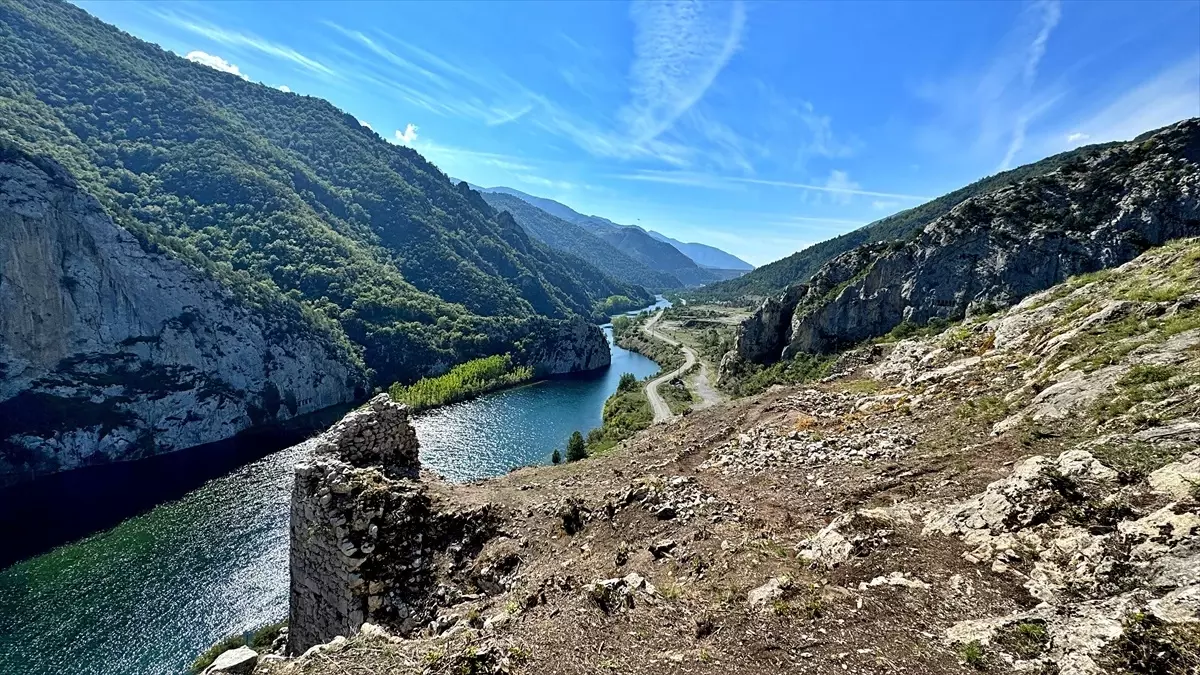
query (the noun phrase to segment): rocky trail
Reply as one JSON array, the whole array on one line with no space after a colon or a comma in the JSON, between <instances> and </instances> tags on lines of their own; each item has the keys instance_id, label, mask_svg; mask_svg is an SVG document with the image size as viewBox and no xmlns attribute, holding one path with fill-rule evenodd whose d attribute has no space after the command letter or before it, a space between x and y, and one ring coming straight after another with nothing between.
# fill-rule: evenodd
<instances>
[{"instance_id":1,"label":"rocky trail","mask_svg":"<svg viewBox=\"0 0 1200 675\"><path fill-rule=\"evenodd\" d=\"M656 424L669 420L672 416L671 410L658 391L660 386L674 378L684 376L699 362L699 371L693 381L695 393L702 399L693 409L700 409L710 407L721 401L721 396L711 385L707 366L699 358L693 349L677 340L668 336L654 328L663 316L663 310L661 310L642 327L644 333L652 338L665 342L682 350L685 355L685 363L675 370L660 376L648 383L646 387L647 397L654 412L654 420Z\"/></svg>"},{"instance_id":2,"label":"rocky trail","mask_svg":"<svg viewBox=\"0 0 1200 675\"><path fill-rule=\"evenodd\" d=\"M339 482L312 494L323 504L361 500L362 508L334 516L360 592L369 593L362 631L315 647L299 658L262 657L256 674L458 673L1052 673L1078 675L1118 672L1184 675L1200 671L1200 331L1200 239L1154 249L1119 269L1071 280L997 314L955 325L938 335L861 348L847 362L867 363L819 384L785 387L655 425L609 454L557 467L530 467L485 483L451 486L432 479L392 479L374 469L338 470ZM402 547L403 559L358 557L412 526L414 516L429 523L423 544ZM383 503L414 504L417 510L380 510ZM379 574L404 576L400 587L378 579Z\"/></svg>"}]
</instances>

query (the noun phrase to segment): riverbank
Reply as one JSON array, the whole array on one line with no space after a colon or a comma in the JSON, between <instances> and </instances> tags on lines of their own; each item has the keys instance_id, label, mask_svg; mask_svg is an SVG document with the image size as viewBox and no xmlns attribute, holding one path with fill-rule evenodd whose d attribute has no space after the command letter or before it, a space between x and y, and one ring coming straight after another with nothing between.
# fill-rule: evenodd
<instances>
[{"instance_id":1,"label":"riverbank","mask_svg":"<svg viewBox=\"0 0 1200 675\"><path fill-rule=\"evenodd\" d=\"M171 464L187 452L153 458L170 466L160 472L123 472L144 465L135 462L99 469L123 469L110 475L101 498L76 501L71 494L79 485L63 485L61 491L41 490L38 502L21 502L3 513L21 517L25 534L6 533L13 542L53 523L101 517L114 499L156 492L164 482L185 485L195 471L204 477L181 492L163 495L157 506L139 501L134 515L122 510L117 521L95 533L0 570L0 671L37 675L183 672L194 657L222 637L283 618L287 605L287 507L295 464L307 458L308 446L301 444L258 455L215 473L203 473L204 461ZM641 379L658 371L655 362L611 344L611 330L606 328L612 367L595 372L551 377L423 412L414 418L424 466L456 483L503 475L520 466L547 464L555 448L564 449L571 432L601 426L604 404L626 371Z\"/></svg>"}]
</instances>

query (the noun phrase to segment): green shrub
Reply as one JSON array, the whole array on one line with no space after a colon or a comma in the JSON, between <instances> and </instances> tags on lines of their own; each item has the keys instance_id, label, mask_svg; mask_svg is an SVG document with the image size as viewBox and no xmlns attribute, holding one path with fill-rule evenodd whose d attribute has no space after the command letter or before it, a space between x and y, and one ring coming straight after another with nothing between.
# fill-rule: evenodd
<instances>
[{"instance_id":1,"label":"green shrub","mask_svg":"<svg viewBox=\"0 0 1200 675\"><path fill-rule=\"evenodd\" d=\"M630 373L625 373L620 376L617 391L627 392L636 390L639 386L638 380L634 374Z\"/></svg>"}]
</instances>

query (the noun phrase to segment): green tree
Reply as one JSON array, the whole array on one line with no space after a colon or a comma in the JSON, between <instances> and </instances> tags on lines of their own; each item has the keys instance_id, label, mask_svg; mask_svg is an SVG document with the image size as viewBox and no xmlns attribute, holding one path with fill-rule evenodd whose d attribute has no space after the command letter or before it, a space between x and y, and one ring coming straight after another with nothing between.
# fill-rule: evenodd
<instances>
[{"instance_id":1,"label":"green tree","mask_svg":"<svg viewBox=\"0 0 1200 675\"><path fill-rule=\"evenodd\" d=\"M618 387L618 391L632 391L638 388L638 382L636 376L631 373L625 373L620 376Z\"/></svg>"},{"instance_id":2,"label":"green tree","mask_svg":"<svg viewBox=\"0 0 1200 675\"><path fill-rule=\"evenodd\" d=\"M562 462L562 458L560 453L558 449L555 449L552 454L551 459L552 464L557 465Z\"/></svg>"},{"instance_id":3,"label":"green tree","mask_svg":"<svg viewBox=\"0 0 1200 675\"><path fill-rule=\"evenodd\" d=\"M567 446L567 450L566 457L568 462L577 461L588 457L585 444L582 434L578 431L574 431L570 437Z\"/></svg>"}]
</instances>

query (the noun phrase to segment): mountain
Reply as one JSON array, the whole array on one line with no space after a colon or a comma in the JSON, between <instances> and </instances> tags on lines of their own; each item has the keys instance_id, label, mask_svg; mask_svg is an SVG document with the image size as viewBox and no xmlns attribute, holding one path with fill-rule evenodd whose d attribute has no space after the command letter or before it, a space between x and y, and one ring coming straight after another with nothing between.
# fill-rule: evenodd
<instances>
[{"instance_id":1,"label":"mountain","mask_svg":"<svg viewBox=\"0 0 1200 675\"><path fill-rule=\"evenodd\" d=\"M65 2L0 0L0 145L8 164L0 215L0 254L5 256L0 294L0 403L6 406L2 458L20 468L30 448L47 448L49 440L75 433L69 462L129 458L157 451L142 442L163 424L180 426L178 447L284 417L320 404L351 399L368 384L411 380L471 358L510 351L545 372L599 364L590 358L572 363L567 354L592 354L603 341L597 308L614 295L650 300L642 287L613 280L582 260L548 248L466 186L457 186L415 151L388 142L324 100L287 93L203 66L132 37ZM208 421L176 411L170 420L157 408L176 392L194 388L230 409ZM318 352L323 344L329 359L311 357L317 374L294 362ZM557 335L581 341L578 345L552 344Z\"/></svg>"},{"instance_id":2,"label":"mountain","mask_svg":"<svg viewBox=\"0 0 1200 675\"><path fill-rule=\"evenodd\" d=\"M789 285L805 281L829 260L862 244L907 238L970 197L1007 186L1027 178L1048 173L1074 161L1095 156L1118 143L1107 143L1082 147L982 179L924 204L881 219L856 230L816 244L782 259L760 267L738 278L706 287L701 294L705 299L734 300L748 296L761 298L780 293Z\"/></svg>"},{"instance_id":3,"label":"mountain","mask_svg":"<svg viewBox=\"0 0 1200 675\"><path fill-rule=\"evenodd\" d=\"M722 374L736 372L740 362L768 364L803 353L828 353L903 327L937 325L995 311L1072 277L1120 265L1174 238L1200 236L1200 118L1183 121L1137 140L1096 152L1080 153L1051 172L1035 174L1008 186L971 196L935 219L908 240L865 244L829 261L806 283L792 286L781 297L770 299L740 327L734 352L722 363ZM1151 299L1176 292L1169 289L1131 289L1133 296Z\"/></svg>"},{"instance_id":4,"label":"mountain","mask_svg":"<svg viewBox=\"0 0 1200 675\"><path fill-rule=\"evenodd\" d=\"M919 336L887 349L866 347L847 357L854 366L801 386L779 386L731 405L716 405L643 430L610 451L568 465L526 467L486 481L448 485L419 474L418 445L405 411L374 400L322 435L295 472L291 503L288 653L259 660L260 675L378 673L672 673L762 675L782 673L1036 673L1193 675L1200 671L1198 609L1200 395L1200 238L1148 250L1128 264L1052 287L1019 305L933 336ZM648 652L681 664L651 663ZM396 429L364 438L361 429ZM255 651L232 655L253 664Z\"/></svg>"},{"instance_id":5,"label":"mountain","mask_svg":"<svg viewBox=\"0 0 1200 675\"><path fill-rule=\"evenodd\" d=\"M700 266L711 269L750 271L754 269L752 265L718 248L698 243L685 243L652 230L646 232L653 238L670 244L690 258Z\"/></svg>"},{"instance_id":6,"label":"mountain","mask_svg":"<svg viewBox=\"0 0 1200 675\"><path fill-rule=\"evenodd\" d=\"M591 264L612 278L640 285L656 292L684 286L678 279L668 273L656 271L633 259L604 240L579 226L555 216L529 202L508 193L484 191L481 195L489 205L498 210L509 212L517 222L531 235L556 250L573 255Z\"/></svg>"},{"instance_id":7,"label":"mountain","mask_svg":"<svg viewBox=\"0 0 1200 675\"><path fill-rule=\"evenodd\" d=\"M580 227L618 249L634 260L656 271L672 275L686 286L698 286L718 281L721 277L707 271L669 243L657 240L639 227L618 224L602 217L583 215L556 201L535 196L507 187L481 188L482 192L501 193L517 197L556 217Z\"/></svg>"}]
</instances>

